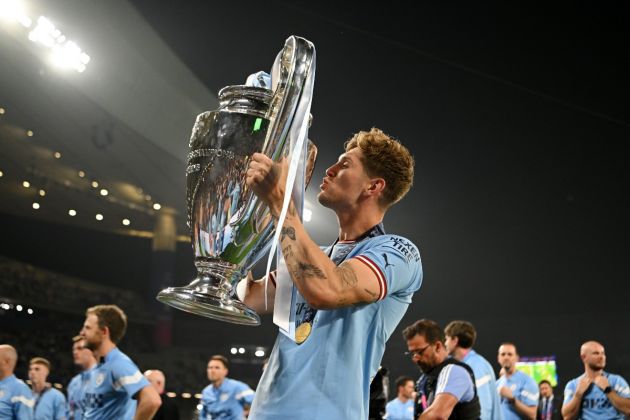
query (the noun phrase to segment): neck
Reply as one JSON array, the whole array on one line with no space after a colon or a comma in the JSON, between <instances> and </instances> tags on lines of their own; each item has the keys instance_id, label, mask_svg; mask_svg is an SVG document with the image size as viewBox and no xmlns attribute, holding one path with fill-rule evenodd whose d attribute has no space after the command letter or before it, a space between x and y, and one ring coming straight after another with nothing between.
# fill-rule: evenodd
<instances>
[{"instance_id":1,"label":"neck","mask_svg":"<svg viewBox=\"0 0 630 420\"><path fill-rule=\"evenodd\" d=\"M344 241L350 241L355 240L365 233L374 226L382 222L384 214L384 211L375 211L363 210L365 211L337 212L337 216L339 223L339 240Z\"/></svg>"},{"instance_id":2,"label":"neck","mask_svg":"<svg viewBox=\"0 0 630 420\"><path fill-rule=\"evenodd\" d=\"M11 371L0 371L0 380L2 380L12 375L14 373Z\"/></svg>"},{"instance_id":3,"label":"neck","mask_svg":"<svg viewBox=\"0 0 630 420\"><path fill-rule=\"evenodd\" d=\"M603 368L601 369L593 369L587 366L585 368L585 375L590 378L594 378L601 375L603 372Z\"/></svg>"},{"instance_id":4,"label":"neck","mask_svg":"<svg viewBox=\"0 0 630 420\"><path fill-rule=\"evenodd\" d=\"M401 394L400 395L399 393L398 398L402 403L405 403L410 399L405 396Z\"/></svg>"},{"instance_id":5,"label":"neck","mask_svg":"<svg viewBox=\"0 0 630 420\"><path fill-rule=\"evenodd\" d=\"M471 350L472 349L466 349L459 347L457 347L452 354L452 355L456 360L461 361L466 357Z\"/></svg>"},{"instance_id":6,"label":"neck","mask_svg":"<svg viewBox=\"0 0 630 420\"><path fill-rule=\"evenodd\" d=\"M105 356L117 346L110 340L106 340L108 341L104 341L98 349L94 351L95 358L98 359Z\"/></svg>"},{"instance_id":7,"label":"neck","mask_svg":"<svg viewBox=\"0 0 630 420\"><path fill-rule=\"evenodd\" d=\"M87 364L83 364L81 367L83 371L86 371L90 369L96 365L96 361L95 359L91 359Z\"/></svg>"},{"instance_id":8,"label":"neck","mask_svg":"<svg viewBox=\"0 0 630 420\"><path fill-rule=\"evenodd\" d=\"M507 377L509 377L513 375L516 371L515 366L511 366L509 370L507 369L505 369L505 373Z\"/></svg>"},{"instance_id":9,"label":"neck","mask_svg":"<svg viewBox=\"0 0 630 420\"><path fill-rule=\"evenodd\" d=\"M46 382L38 383L33 382L32 387L33 387L33 391L37 393L41 393L46 387Z\"/></svg>"},{"instance_id":10,"label":"neck","mask_svg":"<svg viewBox=\"0 0 630 420\"><path fill-rule=\"evenodd\" d=\"M213 382L212 384L215 388L219 388L222 384L223 383L225 378L218 380Z\"/></svg>"}]
</instances>

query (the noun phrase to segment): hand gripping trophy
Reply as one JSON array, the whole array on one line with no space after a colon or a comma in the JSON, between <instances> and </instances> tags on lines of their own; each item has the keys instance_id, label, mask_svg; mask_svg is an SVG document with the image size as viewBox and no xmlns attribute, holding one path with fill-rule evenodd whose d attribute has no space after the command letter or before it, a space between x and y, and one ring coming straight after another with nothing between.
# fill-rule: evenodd
<instances>
[{"instance_id":1,"label":"hand gripping trophy","mask_svg":"<svg viewBox=\"0 0 630 420\"><path fill-rule=\"evenodd\" d=\"M300 210L304 190L314 167L316 147L307 140L315 67L315 50L313 44L303 38L292 36L287 39L272 68L271 86L261 80L257 86L227 86L219 92L220 109L203 113L197 117L190 139L186 173L187 185L187 218L198 276L187 286L166 288L158 294L157 300L184 311L237 324L260 325L260 318L253 310L232 297L236 285L270 248L275 230L269 211L245 185L245 174L250 156L256 152L262 152L276 161L287 157L301 163L295 167L294 185L287 185L287 192L293 191L293 199Z\"/></svg>"}]
</instances>

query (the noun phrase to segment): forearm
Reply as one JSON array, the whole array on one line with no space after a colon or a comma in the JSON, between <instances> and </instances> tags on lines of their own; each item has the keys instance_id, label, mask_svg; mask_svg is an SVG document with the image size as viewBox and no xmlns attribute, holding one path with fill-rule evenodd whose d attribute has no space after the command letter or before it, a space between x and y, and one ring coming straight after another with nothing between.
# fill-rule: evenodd
<instances>
[{"instance_id":1,"label":"forearm","mask_svg":"<svg viewBox=\"0 0 630 420\"><path fill-rule=\"evenodd\" d=\"M618 410L622 412L626 416L630 415L630 399L622 397L613 390L609 394L608 392L608 397L612 405Z\"/></svg>"},{"instance_id":2,"label":"forearm","mask_svg":"<svg viewBox=\"0 0 630 420\"><path fill-rule=\"evenodd\" d=\"M245 292L242 301L246 305L255 311L259 314L271 313L273 311L275 298L275 286L272 281L267 281L266 292L267 299L265 303L265 281L258 281L254 282L250 272L247 278L243 279Z\"/></svg>"},{"instance_id":3,"label":"forearm","mask_svg":"<svg viewBox=\"0 0 630 420\"><path fill-rule=\"evenodd\" d=\"M561 410L564 420L571 420L576 419L578 414L581 403L581 398L576 394L570 401L563 405Z\"/></svg>"},{"instance_id":4,"label":"forearm","mask_svg":"<svg viewBox=\"0 0 630 420\"><path fill-rule=\"evenodd\" d=\"M449 416L446 416L436 412L436 410L431 410L431 407L430 407L422 413L418 419L421 420L447 420Z\"/></svg>"},{"instance_id":5,"label":"forearm","mask_svg":"<svg viewBox=\"0 0 630 420\"><path fill-rule=\"evenodd\" d=\"M135 415L134 420L148 420L153 418L159 407L154 407L153 405L147 404L142 404L139 402L137 406Z\"/></svg>"},{"instance_id":6,"label":"forearm","mask_svg":"<svg viewBox=\"0 0 630 420\"><path fill-rule=\"evenodd\" d=\"M339 269L321 249L315 244L307 233L298 217L292 212L288 212L284 224L281 229L280 244L286 265L293 282L301 294L310 305L317 309L323 309L332 307L343 306L345 302L335 299L341 295L343 286L350 287L356 284L356 277L352 271Z\"/></svg>"},{"instance_id":7,"label":"forearm","mask_svg":"<svg viewBox=\"0 0 630 420\"><path fill-rule=\"evenodd\" d=\"M536 407L534 406L529 406L517 399L514 399L514 401L513 405L516 410L520 415L525 417L527 419L531 420L535 420L536 414Z\"/></svg>"}]
</instances>

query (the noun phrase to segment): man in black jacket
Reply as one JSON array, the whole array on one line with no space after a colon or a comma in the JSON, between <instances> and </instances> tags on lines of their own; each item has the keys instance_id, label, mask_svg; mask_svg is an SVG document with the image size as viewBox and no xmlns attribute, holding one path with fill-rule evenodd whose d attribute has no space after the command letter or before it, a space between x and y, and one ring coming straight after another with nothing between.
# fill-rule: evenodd
<instances>
[{"instance_id":1,"label":"man in black jacket","mask_svg":"<svg viewBox=\"0 0 630 420\"><path fill-rule=\"evenodd\" d=\"M422 319L407 327L403 332L403 336L407 342L408 352L412 359L421 369L423 373L417 385L418 396L416 406L416 414L420 420L439 419L447 418L452 419L479 419L480 413L480 406L475 384L474 375L471 368L465 364L449 357L444 344L445 339L443 329L434 321Z\"/></svg>"}]
</instances>

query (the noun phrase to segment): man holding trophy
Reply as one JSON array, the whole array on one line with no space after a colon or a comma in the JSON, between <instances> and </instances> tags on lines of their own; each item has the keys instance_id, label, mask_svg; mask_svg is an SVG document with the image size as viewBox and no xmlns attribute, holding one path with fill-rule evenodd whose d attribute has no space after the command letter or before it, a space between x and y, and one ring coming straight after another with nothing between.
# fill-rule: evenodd
<instances>
[{"instance_id":1,"label":"man holding trophy","mask_svg":"<svg viewBox=\"0 0 630 420\"><path fill-rule=\"evenodd\" d=\"M339 224L339 236L335 244L323 250L313 242L307 233L292 202L281 227L280 244L287 271L301 298L295 305L296 327L293 339L285 334L279 334L266 369L262 376L250 414L250 419L364 419L368 417L369 386L382 358L386 342L406 311L413 294L421 285L422 271L418 248L406 238L384 233L382 221L387 210L409 191L413 179L414 161L408 150L398 142L374 127L370 132L359 132L345 144L345 150L336 163L327 169L318 196L319 202L336 213ZM246 183L269 208L276 224L282 209L287 162L276 163L264 154L257 153L252 156L247 172ZM265 312L265 284L247 279L243 302L258 312ZM269 299L274 290L271 282L267 286Z\"/></svg>"},{"instance_id":2,"label":"man holding trophy","mask_svg":"<svg viewBox=\"0 0 630 420\"><path fill-rule=\"evenodd\" d=\"M186 170L188 222L198 276L186 286L169 287L161 291L156 299L177 309L223 321L247 325L259 325L259 313L273 310L280 333L251 405L250 419L367 419L370 383L380 364L386 342L401 319L422 282L422 270L418 248L406 238L385 233L382 223L386 211L408 193L413 181L414 159L404 146L376 128L358 133L345 144L345 151L327 171L320 188L319 202L336 213L339 225L339 239L330 247L320 248L310 239L301 222L304 190L313 168L317 148L307 139L315 70L315 46L306 39L291 35L276 58L270 76L261 71L249 77L245 85L227 86L219 92L220 109L198 115L189 143L188 165ZM271 246L282 250L271 282L254 282L249 271Z\"/></svg>"}]
</instances>

